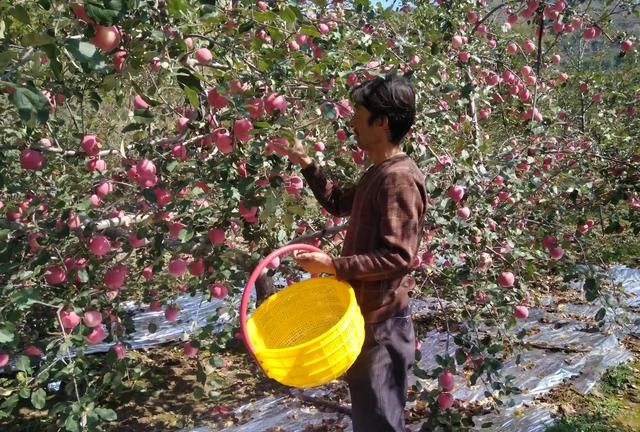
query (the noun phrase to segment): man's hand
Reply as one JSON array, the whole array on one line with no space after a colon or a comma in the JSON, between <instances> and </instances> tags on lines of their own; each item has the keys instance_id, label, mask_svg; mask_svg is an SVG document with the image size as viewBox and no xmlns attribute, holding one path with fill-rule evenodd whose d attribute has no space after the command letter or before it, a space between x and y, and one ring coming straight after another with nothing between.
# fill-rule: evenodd
<instances>
[{"instance_id":1,"label":"man's hand","mask_svg":"<svg viewBox=\"0 0 640 432\"><path fill-rule=\"evenodd\" d=\"M301 140L296 137L294 140L294 146L287 146L277 143L272 144L276 147L283 153L287 155L287 156L291 162L298 165L302 168L306 167L312 163L312 160L306 152L303 144Z\"/></svg>"},{"instance_id":2,"label":"man's hand","mask_svg":"<svg viewBox=\"0 0 640 432\"><path fill-rule=\"evenodd\" d=\"M312 274L323 273L335 275L336 270L333 264L331 256L323 252L299 252L294 254L294 258L303 269Z\"/></svg>"}]
</instances>

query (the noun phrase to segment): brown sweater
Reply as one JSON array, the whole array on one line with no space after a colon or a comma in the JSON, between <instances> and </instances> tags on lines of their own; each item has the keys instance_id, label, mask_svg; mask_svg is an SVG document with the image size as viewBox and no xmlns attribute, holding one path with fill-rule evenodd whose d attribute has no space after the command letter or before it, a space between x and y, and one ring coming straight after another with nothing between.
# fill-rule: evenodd
<instances>
[{"instance_id":1,"label":"brown sweater","mask_svg":"<svg viewBox=\"0 0 640 432\"><path fill-rule=\"evenodd\" d=\"M348 281L354 288L358 302L366 322L379 322L392 316L408 304L408 293L413 285L411 278L406 278L418 249L426 205L425 178L413 160L405 155L398 155L371 167L366 171L355 186L342 188L326 178L314 162L301 171L322 207L335 216L350 216L341 256L333 259L338 278Z\"/></svg>"}]
</instances>

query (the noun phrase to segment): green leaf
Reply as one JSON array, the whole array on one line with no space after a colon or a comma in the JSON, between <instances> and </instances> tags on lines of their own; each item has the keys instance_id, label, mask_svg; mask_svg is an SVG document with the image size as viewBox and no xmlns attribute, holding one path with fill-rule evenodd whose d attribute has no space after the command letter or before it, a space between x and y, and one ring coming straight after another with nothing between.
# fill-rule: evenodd
<instances>
[{"instance_id":1,"label":"green leaf","mask_svg":"<svg viewBox=\"0 0 640 432\"><path fill-rule=\"evenodd\" d=\"M12 102L16 107L21 118L26 124L33 124L37 122L44 123L49 119L50 107L49 100L39 91L33 86L28 87L14 87L14 91L10 98Z\"/></svg>"},{"instance_id":2,"label":"green leaf","mask_svg":"<svg viewBox=\"0 0 640 432\"><path fill-rule=\"evenodd\" d=\"M254 26L255 25L255 21L251 20L243 23L240 25L238 30L240 34L246 33L250 31Z\"/></svg>"},{"instance_id":3,"label":"green leaf","mask_svg":"<svg viewBox=\"0 0 640 432\"><path fill-rule=\"evenodd\" d=\"M183 89L184 91L186 96L189 101L189 102L194 108L199 109L200 107L200 100L198 95L198 91L192 87L187 86Z\"/></svg>"},{"instance_id":4,"label":"green leaf","mask_svg":"<svg viewBox=\"0 0 640 432\"><path fill-rule=\"evenodd\" d=\"M77 275L78 279L81 283L85 283L89 282L89 278L88 273L86 270L87 269L80 269L78 270L77 271Z\"/></svg>"},{"instance_id":5,"label":"green leaf","mask_svg":"<svg viewBox=\"0 0 640 432\"><path fill-rule=\"evenodd\" d=\"M27 355L21 355L17 357L16 363L16 367L19 371L23 371L29 373L32 371L30 359Z\"/></svg>"},{"instance_id":6,"label":"green leaf","mask_svg":"<svg viewBox=\"0 0 640 432\"><path fill-rule=\"evenodd\" d=\"M204 390L202 387L198 386L199 387L195 387L193 391L193 396L196 400L200 400L204 398L205 394Z\"/></svg>"},{"instance_id":7,"label":"green leaf","mask_svg":"<svg viewBox=\"0 0 640 432\"><path fill-rule=\"evenodd\" d=\"M133 123L138 124L149 124L153 122L154 120L154 116L153 114L150 110L147 109L143 110L135 110L134 113L133 119Z\"/></svg>"},{"instance_id":8,"label":"green leaf","mask_svg":"<svg viewBox=\"0 0 640 432\"><path fill-rule=\"evenodd\" d=\"M428 373L422 369L415 365L414 365L413 369L413 373L417 378L422 379L428 379L430 378Z\"/></svg>"},{"instance_id":9,"label":"green leaf","mask_svg":"<svg viewBox=\"0 0 640 432\"><path fill-rule=\"evenodd\" d=\"M19 399L18 394L13 394L2 402L0 406L0 418L10 417L12 411L18 403Z\"/></svg>"},{"instance_id":10,"label":"green leaf","mask_svg":"<svg viewBox=\"0 0 640 432\"><path fill-rule=\"evenodd\" d=\"M43 51L46 53L49 59L49 63L52 71L58 80L62 80L62 65L58 58L59 54L59 50L57 46L52 44L42 46Z\"/></svg>"},{"instance_id":11,"label":"green leaf","mask_svg":"<svg viewBox=\"0 0 640 432\"><path fill-rule=\"evenodd\" d=\"M178 239L179 238L183 243L187 242L192 239L194 235L194 231L189 229L185 229L183 228L179 233Z\"/></svg>"},{"instance_id":12,"label":"green leaf","mask_svg":"<svg viewBox=\"0 0 640 432\"><path fill-rule=\"evenodd\" d=\"M201 80L197 77L189 70L185 68L181 68L176 72L176 77L180 86L183 88L188 87L193 89L194 91L198 92L202 91Z\"/></svg>"},{"instance_id":13,"label":"green leaf","mask_svg":"<svg viewBox=\"0 0 640 432\"><path fill-rule=\"evenodd\" d=\"M78 420L75 416L72 415L68 417L67 418L64 424L64 428L69 432L80 432L80 428Z\"/></svg>"},{"instance_id":14,"label":"green leaf","mask_svg":"<svg viewBox=\"0 0 640 432\"><path fill-rule=\"evenodd\" d=\"M287 23L292 24L296 22L297 18L297 16L295 8L291 6L286 7L288 8L283 9L280 13L280 15Z\"/></svg>"},{"instance_id":15,"label":"green leaf","mask_svg":"<svg viewBox=\"0 0 640 432\"><path fill-rule=\"evenodd\" d=\"M142 191L142 194L147 201L148 201L155 204L156 202L156 198L155 194L152 190L147 188Z\"/></svg>"},{"instance_id":16,"label":"green leaf","mask_svg":"<svg viewBox=\"0 0 640 432\"><path fill-rule=\"evenodd\" d=\"M173 172L177 166L178 164L179 163L175 160L171 160L166 166L166 170L169 172Z\"/></svg>"},{"instance_id":17,"label":"green leaf","mask_svg":"<svg viewBox=\"0 0 640 432\"><path fill-rule=\"evenodd\" d=\"M117 420L117 414L114 410L106 408L95 408L94 412L101 418L106 421L113 421Z\"/></svg>"},{"instance_id":18,"label":"green leaf","mask_svg":"<svg viewBox=\"0 0 640 432\"><path fill-rule=\"evenodd\" d=\"M15 327L14 323L6 322L3 327L0 327L0 344L4 344L12 342L14 338L15 332Z\"/></svg>"},{"instance_id":19,"label":"green leaf","mask_svg":"<svg viewBox=\"0 0 640 432\"><path fill-rule=\"evenodd\" d=\"M22 6L18 5L18 6L13 7L9 12L11 16L12 16L17 20L26 25L30 25L30 18L28 13L26 9Z\"/></svg>"},{"instance_id":20,"label":"green leaf","mask_svg":"<svg viewBox=\"0 0 640 432\"><path fill-rule=\"evenodd\" d=\"M75 39L67 39L65 42L65 47L69 52L77 61L86 66L97 71L106 70L108 66L101 52L91 43Z\"/></svg>"},{"instance_id":21,"label":"green leaf","mask_svg":"<svg viewBox=\"0 0 640 432\"><path fill-rule=\"evenodd\" d=\"M584 287L586 293L585 297L587 301L593 301L597 299L599 294L599 289L597 281L595 278L588 278L585 280Z\"/></svg>"},{"instance_id":22,"label":"green leaf","mask_svg":"<svg viewBox=\"0 0 640 432\"><path fill-rule=\"evenodd\" d=\"M46 33L31 32L22 37L22 42L25 46L38 47L55 43L55 38Z\"/></svg>"},{"instance_id":23,"label":"green leaf","mask_svg":"<svg viewBox=\"0 0 640 432\"><path fill-rule=\"evenodd\" d=\"M210 365L216 368L220 368L224 367L224 361L223 357L219 355L215 355L209 360Z\"/></svg>"},{"instance_id":24,"label":"green leaf","mask_svg":"<svg viewBox=\"0 0 640 432\"><path fill-rule=\"evenodd\" d=\"M474 88L474 86L472 83L468 83L462 88L461 92L461 96L462 98L466 98L470 95Z\"/></svg>"},{"instance_id":25,"label":"green leaf","mask_svg":"<svg viewBox=\"0 0 640 432\"><path fill-rule=\"evenodd\" d=\"M46 392L42 389L38 389L32 393L31 396L31 402L34 407L35 408L39 410L44 408L44 407L46 403Z\"/></svg>"},{"instance_id":26,"label":"green leaf","mask_svg":"<svg viewBox=\"0 0 640 432\"><path fill-rule=\"evenodd\" d=\"M604 308L600 308L596 314L595 316L595 320L598 321L603 321L605 317L606 313L606 309Z\"/></svg>"},{"instance_id":27,"label":"green leaf","mask_svg":"<svg viewBox=\"0 0 640 432\"><path fill-rule=\"evenodd\" d=\"M179 17L184 14L188 13L188 3L184 0L167 0L167 7L169 14L175 17Z\"/></svg>"},{"instance_id":28,"label":"green leaf","mask_svg":"<svg viewBox=\"0 0 640 432\"><path fill-rule=\"evenodd\" d=\"M300 33L309 36L316 37L320 37L322 36L320 32L313 26L309 25L305 25L300 28Z\"/></svg>"},{"instance_id":29,"label":"green leaf","mask_svg":"<svg viewBox=\"0 0 640 432\"><path fill-rule=\"evenodd\" d=\"M85 0L84 4L87 15L99 24L106 26L110 26L118 23L118 22L126 13L128 9L128 0Z\"/></svg>"},{"instance_id":30,"label":"green leaf","mask_svg":"<svg viewBox=\"0 0 640 432\"><path fill-rule=\"evenodd\" d=\"M492 344L488 349L488 353L491 354L495 354L503 350L503 348L502 344Z\"/></svg>"},{"instance_id":31,"label":"green leaf","mask_svg":"<svg viewBox=\"0 0 640 432\"><path fill-rule=\"evenodd\" d=\"M16 307L20 310L26 309L32 304L34 300L40 299L40 290L34 287L19 290L15 290L11 293L10 298L10 302Z\"/></svg>"},{"instance_id":32,"label":"green leaf","mask_svg":"<svg viewBox=\"0 0 640 432\"><path fill-rule=\"evenodd\" d=\"M256 21L263 23L270 23L274 22L277 18L277 15L272 11L269 10L265 11L255 11L253 16Z\"/></svg>"},{"instance_id":33,"label":"green leaf","mask_svg":"<svg viewBox=\"0 0 640 432\"><path fill-rule=\"evenodd\" d=\"M138 123L131 123L122 129L122 133L125 133L139 130L144 128L144 124Z\"/></svg>"}]
</instances>

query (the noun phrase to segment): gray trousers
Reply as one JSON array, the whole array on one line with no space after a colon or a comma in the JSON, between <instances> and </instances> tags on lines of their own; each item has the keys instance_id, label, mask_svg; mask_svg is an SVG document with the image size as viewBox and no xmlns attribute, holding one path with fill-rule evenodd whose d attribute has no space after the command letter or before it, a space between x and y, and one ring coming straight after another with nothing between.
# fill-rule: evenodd
<instances>
[{"instance_id":1,"label":"gray trousers","mask_svg":"<svg viewBox=\"0 0 640 432\"><path fill-rule=\"evenodd\" d=\"M405 432L405 422L404 411L407 395L407 375L415 357L415 334L408 307L381 323L365 324L365 341L361 353L345 376L350 392L352 404L352 420L354 432Z\"/></svg>"}]
</instances>

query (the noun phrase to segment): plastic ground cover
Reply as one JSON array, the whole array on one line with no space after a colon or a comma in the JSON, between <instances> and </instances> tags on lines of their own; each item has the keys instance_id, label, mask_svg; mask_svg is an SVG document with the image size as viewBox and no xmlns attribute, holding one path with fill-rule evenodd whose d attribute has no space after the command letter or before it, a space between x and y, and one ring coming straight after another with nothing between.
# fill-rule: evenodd
<instances>
[{"instance_id":1,"label":"plastic ground cover","mask_svg":"<svg viewBox=\"0 0 640 432\"><path fill-rule=\"evenodd\" d=\"M627 334L640 335L640 314L629 312L626 308L640 306L640 271L619 266L609 269L610 279L620 284L627 295L619 304L608 307L603 328L597 328L588 323L603 306L599 303L589 304L557 303L553 296L542 299L543 308L531 308L529 317L511 331L517 332L527 328L529 336L524 339L533 347L522 352L519 366L512 357L504 362L503 376L511 375L516 377L512 384L522 389L522 394L512 397L510 407L473 418L477 430L496 432L541 432L555 422L553 408L539 403L534 399L549 392L563 382L571 382L578 391L585 394L593 389L607 369L631 360L633 356L619 341ZM352 432L349 416L325 409L319 410L303 403L292 391L289 395L274 399L264 399L238 407L234 412L249 420L240 425L226 428L220 432L235 432L264 431L272 428L280 432L303 432L333 422L346 432ZM447 336L444 332L430 331L421 341L422 358L419 365L427 371L436 367L435 354L445 355ZM469 402L481 402L486 399L484 393L491 390L482 383L471 387L461 378L456 376L455 398ZM440 313L440 303L434 298L412 300L413 317L423 317ZM301 392L306 396L328 399L342 383L333 383L326 386ZM621 325L612 321L623 313L628 319ZM186 429L180 432L209 432L208 428ZM453 354L456 348L452 338L449 342L449 354ZM421 424L411 424L408 429L415 432L420 430ZM580 290L583 283L577 282L572 285ZM481 425L491 423L489 427L481 428Z\"/></svg>"}]
</instances>

